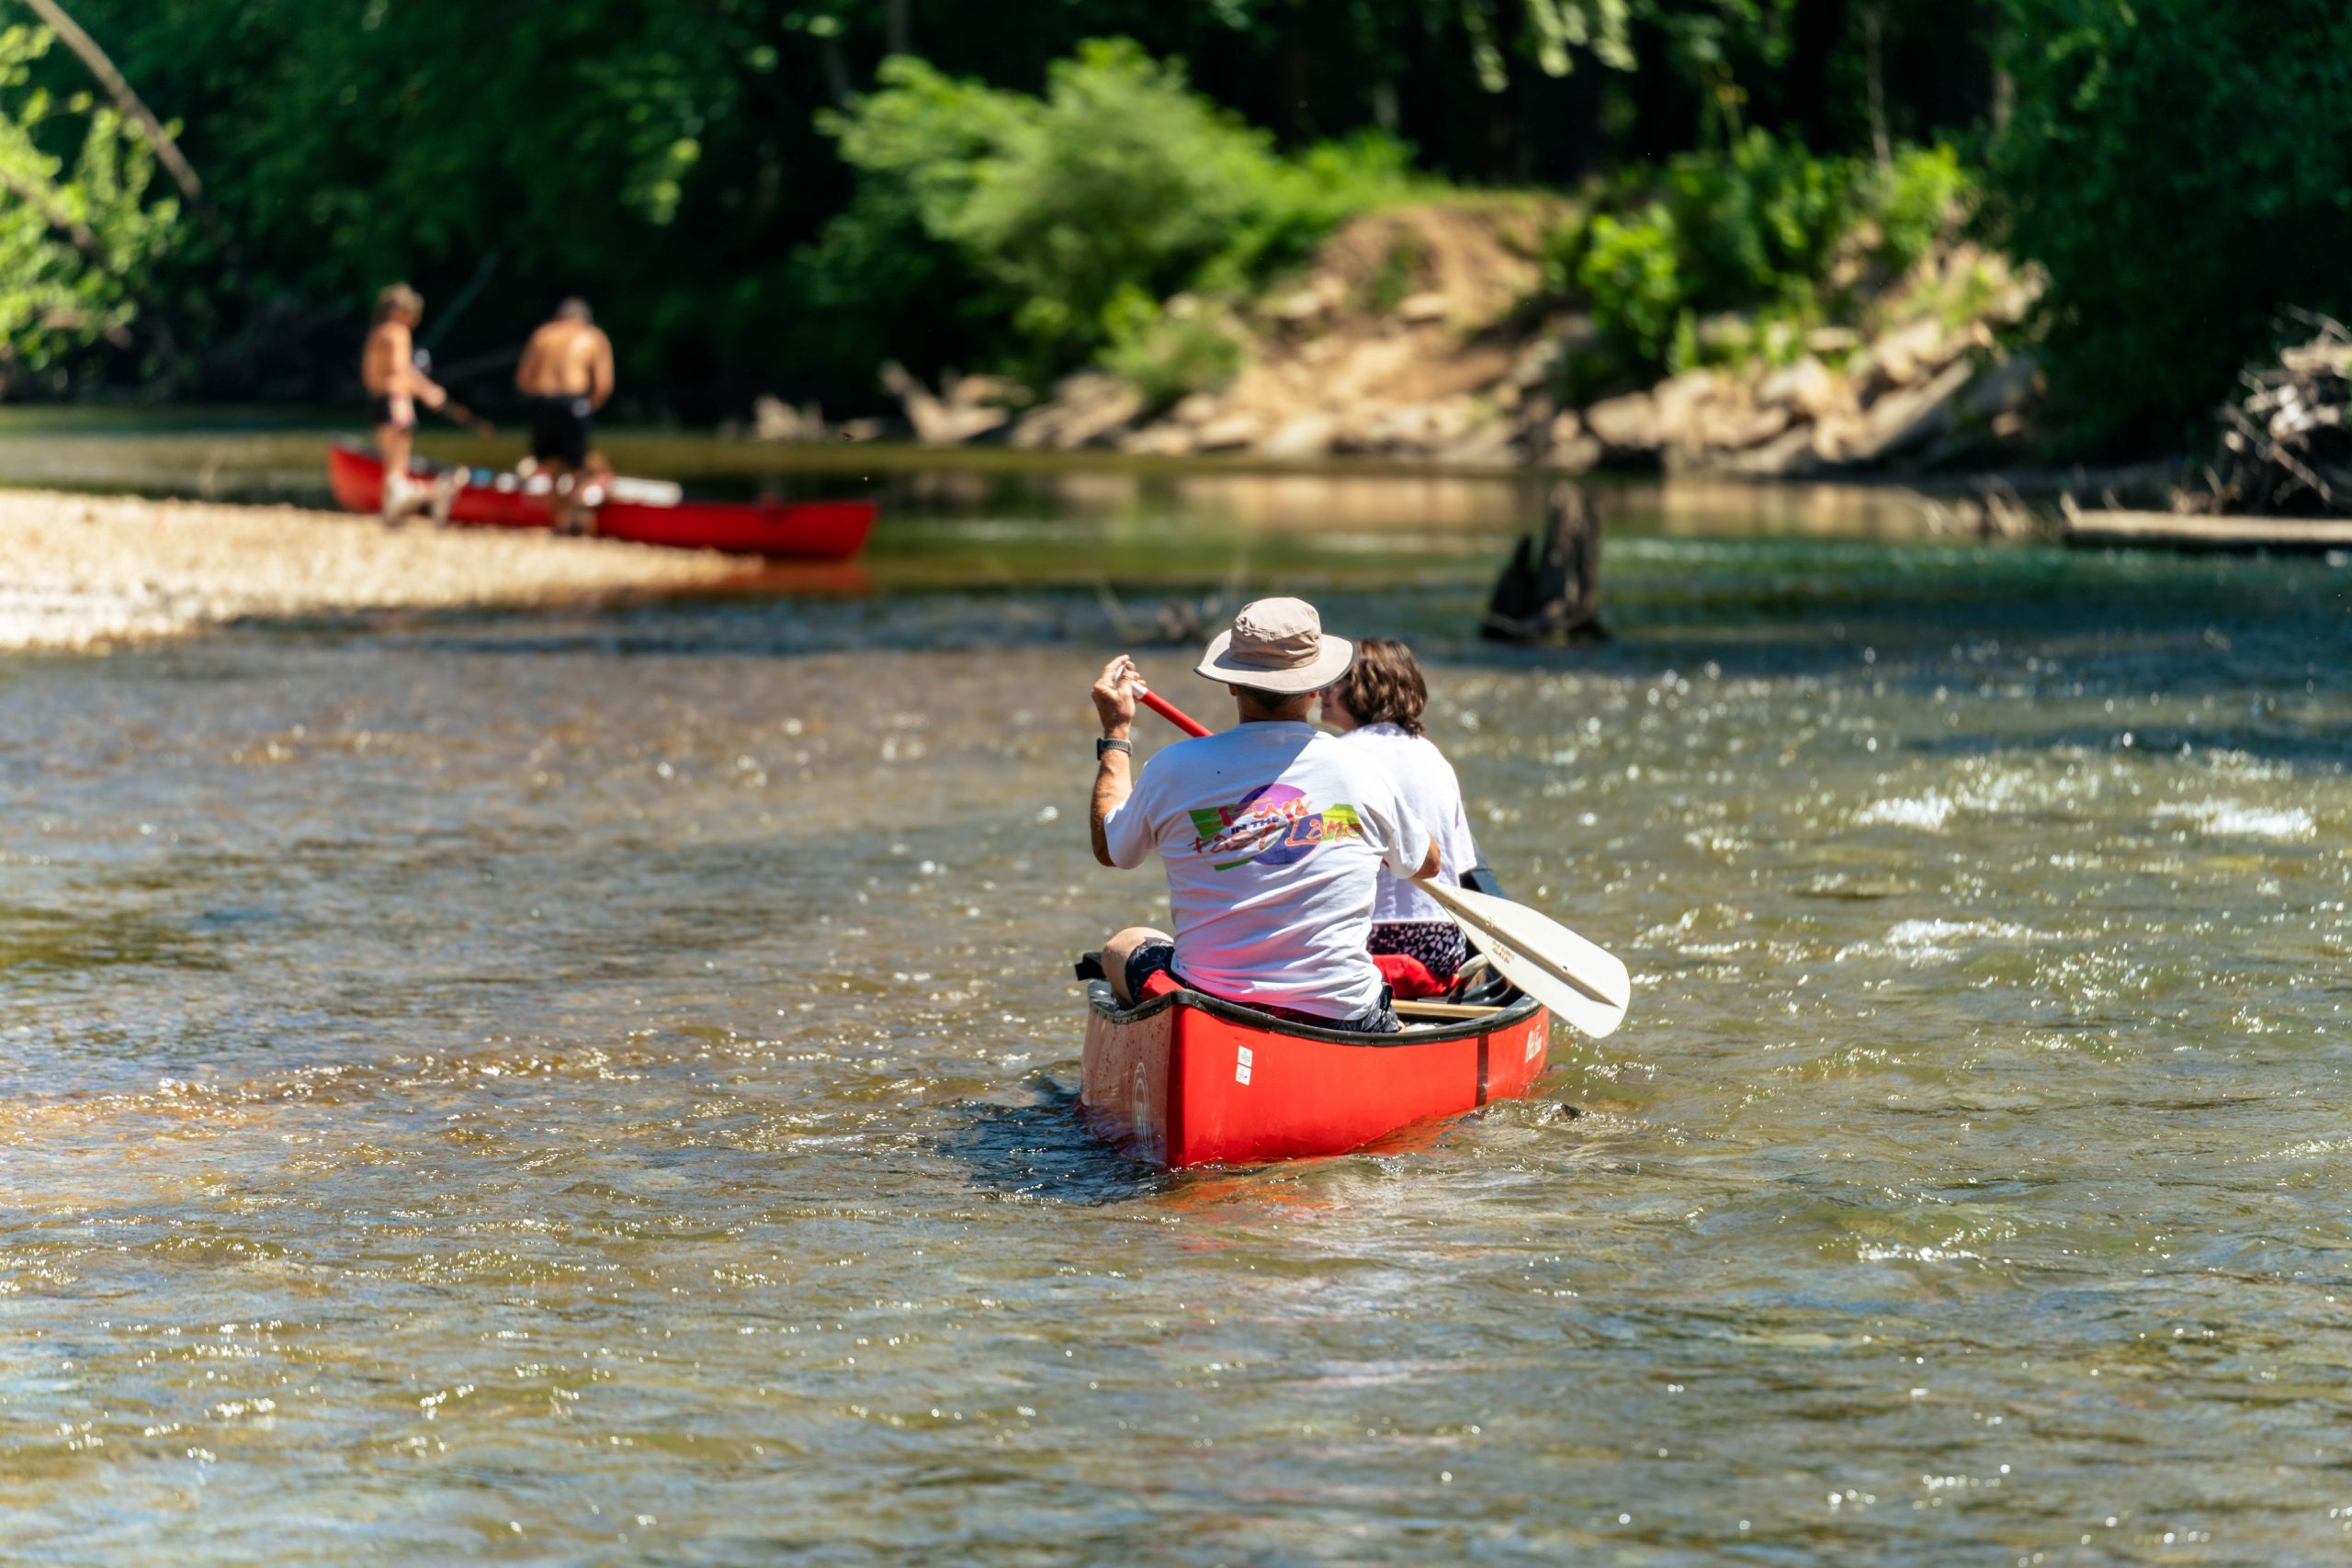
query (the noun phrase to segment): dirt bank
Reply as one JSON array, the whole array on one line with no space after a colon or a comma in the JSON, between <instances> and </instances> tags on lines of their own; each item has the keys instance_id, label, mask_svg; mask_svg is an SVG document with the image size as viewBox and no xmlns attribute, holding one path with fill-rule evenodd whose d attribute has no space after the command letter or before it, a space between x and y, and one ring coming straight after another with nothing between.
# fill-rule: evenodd
<instances>
[{"instance_id":1,"label":"dirt bank","mask_svg":"<svg viewBox=\"0 0 2352 1568\"><path fill-rule=\"evenodd\" d=\"M1227 339L1237 356L1232 375L1159 409L1140 386L1100 368L1070 376L1032 401L1030 389L993 377L946 378L937 394L892 366L886 378L925 445L993 441L1046 451L1109 448L1148 456L1244 455L1285 461L1363 454L1484 468L1535 464L1571 473L1600 466L1752 477L1825 477L2002 466L2027 453L2041 381L2035 359L2007 345L2040 290L2040 278L1966 238L1956 208L1942 237L1896 276L1879 271L1876 226L1860 224L1840 244L1822 281L1850 321L1810 329L1731 311L1691 321L1690 368L1645 388L1626 384L1625 372L1590 373L1604 336L1579 302L1545 284L1541 254L1571 209L1564 200L1497 196L1383 210L1341 225L1293 279L1254 302L1170 299L1168 314ZM763 411L755 432L780 440L822 438L822 419L775 407Z\"/></svg>"},{"instance_id":2,"label":"dirt bank","mask_svg":"<svg viewBox=\"0 0 2352 1568\"><path fill-rule=\"evenodd\" d=\"M250 507L32 491L0 491L0 649L78 649L163 637L240 618L343 613L378 609L536 604L616 593L716 584L747 570L739 558L625 544L469 529L437 531L419 523L393 532L369 518L283 507Z\"/></svg>"}]
</instances>

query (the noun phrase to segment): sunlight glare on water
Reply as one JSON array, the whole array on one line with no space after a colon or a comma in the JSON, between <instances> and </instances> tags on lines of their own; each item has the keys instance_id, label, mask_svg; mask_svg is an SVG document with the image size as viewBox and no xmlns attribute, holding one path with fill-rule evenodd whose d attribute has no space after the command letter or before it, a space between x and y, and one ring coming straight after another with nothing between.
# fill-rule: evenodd
<instances>
[{"instance_id":1,"label":"sunlight glare on water","mask_svg":"<svg viewBox=\"0 0 2352 1568\"><path fill-rule=\"evenodd\" d=\"M1467 637L1500 536L1290 577L1342 632L1405 634L1433 663L1437 735L1461 770L1482 844L1514 892L1625 955L1638 988L1626 1028L1601 1045L1565 1038L1539 1093L1383 1154L1168 1179L1089 1140L1069 1104L1083 1022L1069 958L1163 903L1158 876L1101 872L1085 850L1089 680L1114 643L1093 592L964 585L821 602L728 598L569 615L232 632L171 649L0 663L0 1562L511 1562L1706 1560L2319 1561L2352 1543L2346 1066L2352 801L2346 572L2316 563L2207 562L1634 531L1610 544L1613 645L1584 653L1496 651ZM1164 577L1214 588L1229 555L1166 539ZM1217 697L1162 649L1144 667L1204 716Z\"/></svg>"}]
</instances>

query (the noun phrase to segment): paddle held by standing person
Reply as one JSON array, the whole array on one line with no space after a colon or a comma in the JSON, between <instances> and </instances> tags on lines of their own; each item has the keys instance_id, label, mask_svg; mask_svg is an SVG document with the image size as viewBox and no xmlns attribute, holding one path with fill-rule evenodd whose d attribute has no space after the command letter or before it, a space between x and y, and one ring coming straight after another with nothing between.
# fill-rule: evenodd
<instances>
[{"instance_id":1,"label":"paddle held by standing person","mask_svg":"<svg viewBox=\"0 0 2352 1568\"><path fill-rule=\"evenodd\" d=\"M461 471L447 470L431 486L419 485L411 473L417 404L471 419L419 365L413 334L423 315L424 299L406 283L394 283L380 291L362 355L361 381L368 396L369 416L382 464L380 515L386 526L397 526L412 514L429 513L435 525L447 524L449 508L464 480Z\"/></svg>"}]
</instances>

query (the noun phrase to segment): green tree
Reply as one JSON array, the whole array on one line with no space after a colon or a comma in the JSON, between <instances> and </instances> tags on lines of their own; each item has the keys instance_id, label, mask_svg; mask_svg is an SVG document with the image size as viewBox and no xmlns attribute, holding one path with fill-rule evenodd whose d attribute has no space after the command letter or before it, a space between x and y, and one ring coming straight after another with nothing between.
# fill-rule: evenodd
<instances>
[{"instance_id":1,"label":"green tree","mask_svg":"<svg viewBox=\"0 0 2352 1568\"><path fill-rule=\"evenodd\" d=\"M581 0L465 8L394 0L71 0L68 8L177 134L220 223L195 225L152 271L142 319L173 323L209 367L201 396L317 398L346 394L367 299L386 279L405 275L429 296L428 335L447 329L449 299L492 257L496 280L439 346L444 364L472 362L492 394L508 349L557 296L592 297L622 351L623 412L735 413L762 389L842 404L871 397L879 356L968 365L1012 348L1062 356L1102 336L1110 302L1263 265L1351 204L1399 142L1429 175L1470 181L1567 181L1630 162L1655 162L1804 111L1811 150L1850 153L1868 140L1852 0L1007 0L960 8L922 0ZM1118 114L1051 79L1087 39L1131 37L1146 59L1186 61L1182 94L1144 89L1157 127L1219 157L1254 138L1241 162L1267 181L1236 201L1175 172L1170 217L1134 222L1124 186L1108 189L1125 249L1067 243L1060 231L1085 205L1038 188L1089 126L1104 130L1105 158L1132 141ZM1052 121L990 151L1012 174L948 238L934 196L854 164L818 118L889 92L883 62L918 55L943 79L1047 107ZM1928 7L1886 3L1885 118L1899 137L1943 121L1932 96L1989 0ZM53 54L30 68L57 95L87 89L81 65ZM1071 299L1030 309L1034 277L1070 279ZM1129 345L1157 333L1125 306L1115 314ZM980 231L1010 234L1015 254L982 258ZM1346 151L1365 131L1392 137L1370 154ZM1188 224L1234 225L1211 244ZM233 246L242 283L221 286Z\"/></svg>"},{"instance_id":2,"label":"green tree","mask_svg":"<svg viewBox=\"0 0 2352 1568\"><path fill-rule=\"evenodd\" d=\"M2257 6L2220 0L2008 0L2007 69L2016 85L2015 108L1989 156L1996 236L2050 274L2043 309L2055 387L2081 439L2091 447L2127 450L2177 442L2230 391L2237 367L2269 345L2280 308L2296 305L2344 312L2352 299L2352 10L2336 0L2274 0Z\"/></svg>"},{"instance_id":3,"label":"green tree","mask_svg":"<svg viewBox=\"0 0 2352 1568\"><path fill-rule=\"evenodd\" d=\"M155 168L153 152L111 107L98 106L87 91L59 96L33 83L33 68L53 41L47 30L18 26L0 29L0 188L9 199L0 202L0 383L50 369L67 353L100 341L128 347L140 296L153 265L172 245L178 211L175 201L147 196Z\"/></svg>"},{"instance_id":4,"label":"green tree","mask_svg":"<svg viewBox=\"0 0 2352 1568\"><path fill-rule=\"evenodd\" d=\"M1129 39L1091 41L1050 69L1046 94L1036 98L949 77L913 56L885 62L879 90L823 121L861 178L857 198L807 262L811 298L852 305L864 291L886 308L900 305L910 288L961 273L975 287L982 318L1004 321L1012 338L986 347L1025 353L1031 371L1061 369L1097 350L1134 315L1136 296L1152 302L1186 288L1236 289L1303 251L1340 220L1410 189L1401 149L1376 136L1283 157L1270 137L1190 91L1181 66L1153 61Z\"/></svg>"}]
</instances>

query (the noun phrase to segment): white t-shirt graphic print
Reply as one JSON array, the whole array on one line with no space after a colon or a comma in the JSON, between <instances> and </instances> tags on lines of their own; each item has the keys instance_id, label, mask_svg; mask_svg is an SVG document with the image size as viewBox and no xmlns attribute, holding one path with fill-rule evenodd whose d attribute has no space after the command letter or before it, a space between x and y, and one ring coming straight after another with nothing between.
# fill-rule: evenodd
<instances>
[{"instance_id":1,"label":"white t-shirt graphic print","mask_svg":"<svg viewBox=\"0 0 2352 1568\"><path fill-rule=\"evenodd\" d=\"M1105 820L1105 840L1114 864L1136 868L1157 849L1168 871L1179 976L1213 994L1240 1002L1283 1007L1337 1020L1353 1017L1379 1004L1383 982L1365 948L1381 866L1408 878L1426 861L1430 837L1403 808L1391 776L1365 749L1350 749L1304 723L1247 723L1221 734L1182 741L1160 751L1144 766L1131 796Z\"/></svg>"}]
</instances>

